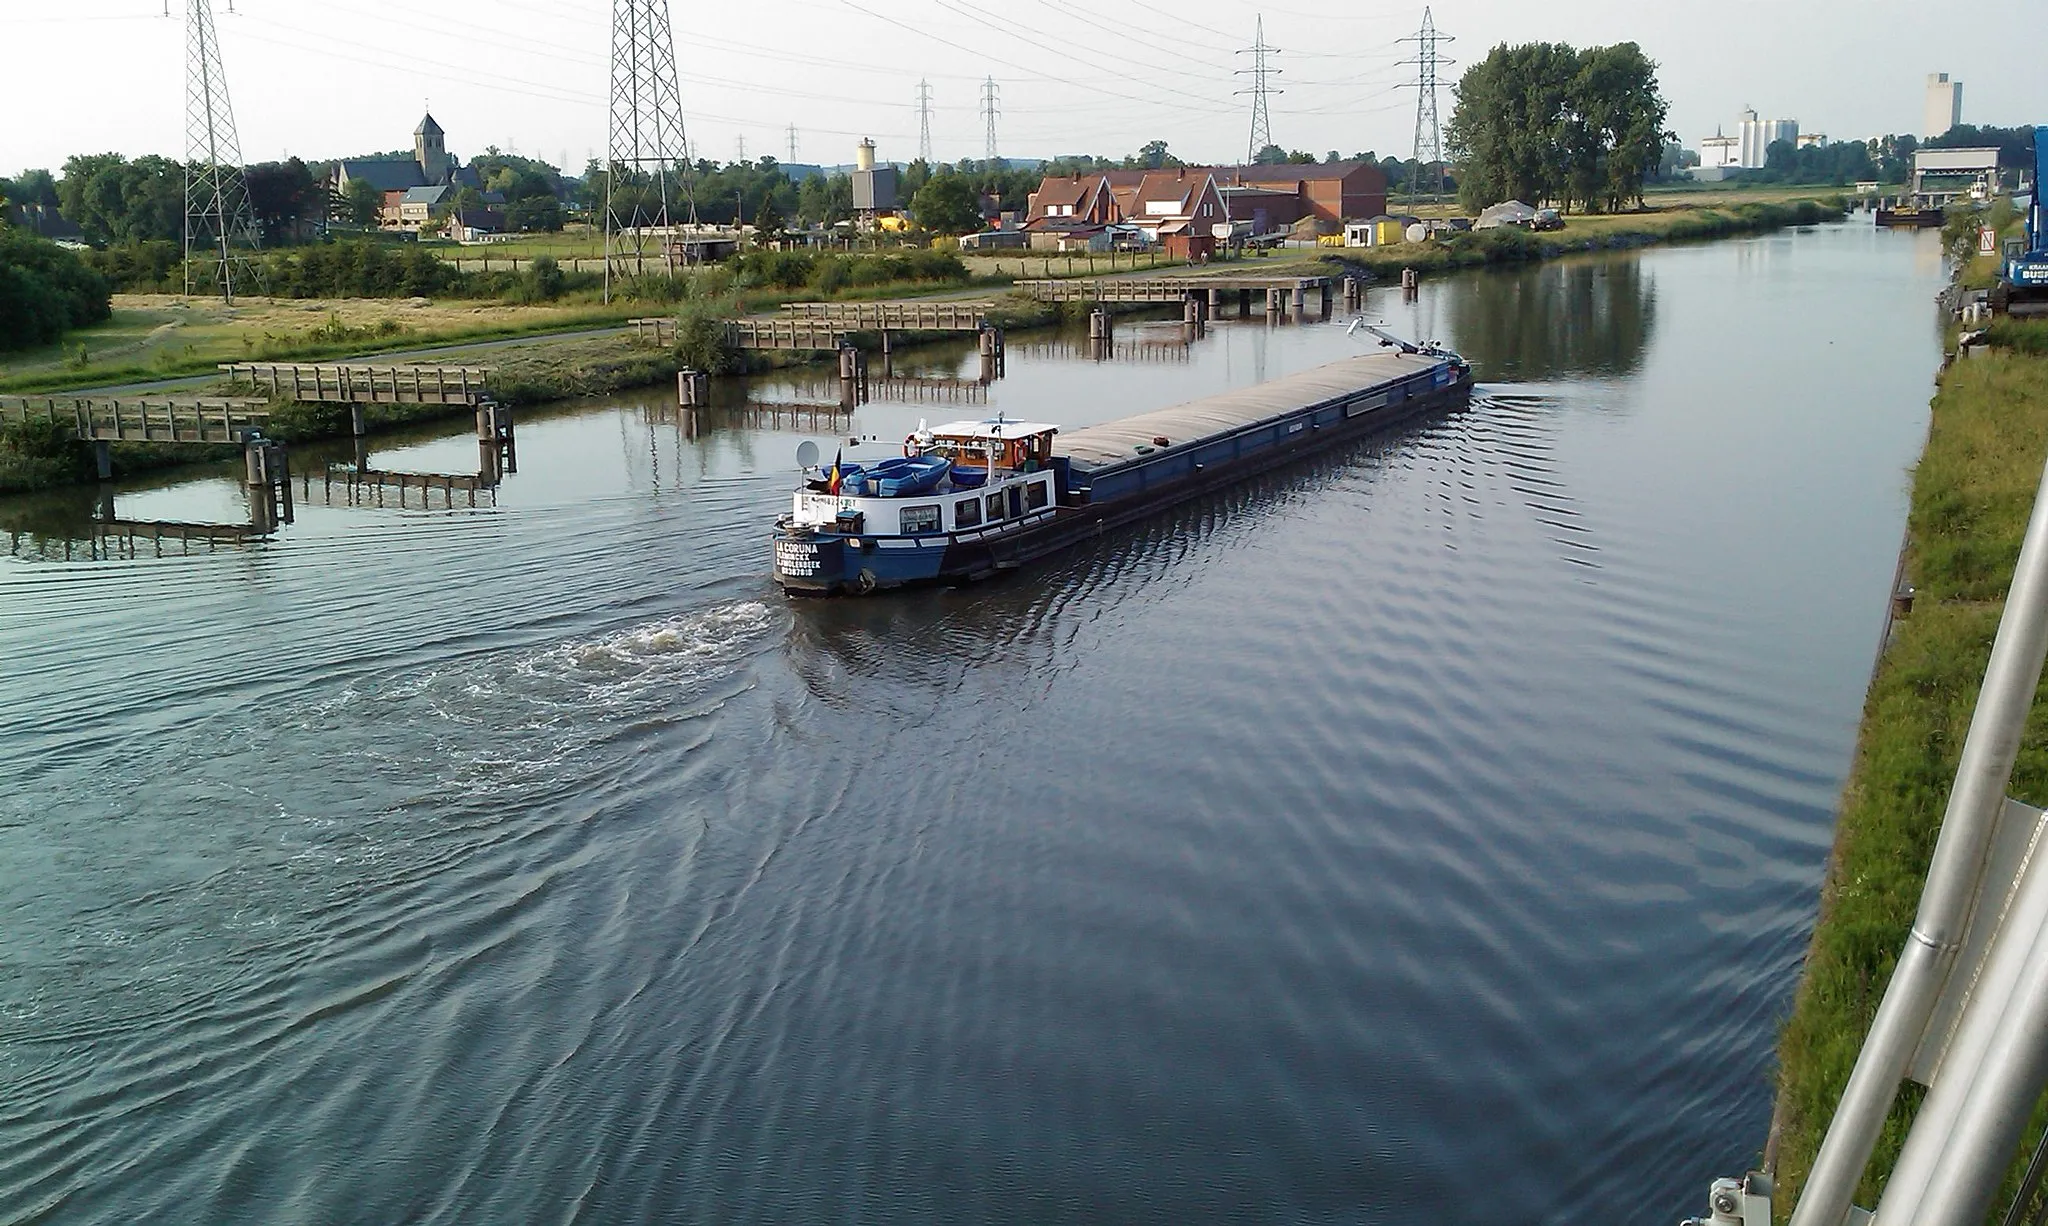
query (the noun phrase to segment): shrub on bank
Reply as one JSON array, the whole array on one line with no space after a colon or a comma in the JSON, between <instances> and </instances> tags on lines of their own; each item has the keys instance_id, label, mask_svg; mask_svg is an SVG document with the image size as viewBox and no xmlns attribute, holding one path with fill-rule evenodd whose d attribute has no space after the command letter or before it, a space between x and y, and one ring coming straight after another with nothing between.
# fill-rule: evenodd
<instances>
[{"instance_id":1,"label":"shrub on bank","mask_svg":"<svg viewBox=\"0 0 2048 1226\"><path fill-rule=\"evenodd\" d=\"M2017 353L2048 358L2048 319L2017 319L2005 316L1994 320L1987 330L1987 340L1993 349L2005 349Z\"/></svg>"},{"instance_id":2,"label":"shrub on bank","mask_svg":"<svg viewBox=\"0 0 2048 1226\"><path fill-rule=\"evenodd\" d=\"M35 347L53 342L68 330L104 321L111 317L111 291L106 281L73 252L26 232L0 226L0 351Z\"/></svg>"},{"instance_id":3,"label":"shrub on bank","mask_svg":"<svg viewBox=\"0 0 2048 1226\"><path fill-rule=\"evenodd\" d=\"M70 429L54 423L39 421L0 423L0 494L30 491L84 479L90 464L90 448L77 440Z\"/></svg>"},{"instance_id":4,"label":"shrub on bank","mask_svg":"<svg viewBox=\"0 0 2048 1226\"><path fill-rule=\"evenodd\" d=\"M713 375L736 374L743 366L743 356L726 342L725 321L738 312L732 306L691 301L676 313L677 332L673 355L680 368L698 370Z\"/></svg>"}]
</instances>

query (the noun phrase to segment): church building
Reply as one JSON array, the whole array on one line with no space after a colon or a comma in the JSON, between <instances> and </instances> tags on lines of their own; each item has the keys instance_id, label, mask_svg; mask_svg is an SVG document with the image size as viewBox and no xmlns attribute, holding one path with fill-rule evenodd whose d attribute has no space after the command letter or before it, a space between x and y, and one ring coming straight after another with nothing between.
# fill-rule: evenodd
<instances>
[{"instance_id":1,"label":"church building","mask_svg":"<svg viewBox=\"0 0 2048 1226\"><path fill-rule=\"evenodd\" d=\"M428 187L483 188L475 170L461 166L460 160L447 153L444 130L429 112L413 132L414 157L410 158L396 157L347 159L337 163L334 178L334 191L346 195L354 181L367 179L380 193L399 192Z\"/></svg>"}]
</instances>

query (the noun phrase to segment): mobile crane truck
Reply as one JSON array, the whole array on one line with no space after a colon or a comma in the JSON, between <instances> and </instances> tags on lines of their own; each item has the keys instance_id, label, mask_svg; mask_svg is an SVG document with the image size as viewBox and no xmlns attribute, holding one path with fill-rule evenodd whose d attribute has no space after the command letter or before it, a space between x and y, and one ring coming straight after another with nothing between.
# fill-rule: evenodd
<instances>
[{"instance_id":1,"label":"mobile crane truck","mask_svg":"<svg viewBox=\"0 0 2048 1226\"><path fill-rule=\"evenodd\" d=\"M1990 296L1993 311L2019 316L2048 315L2048 224L2044 224L2042 171L2048 168L2048 125L2035 127L2036 166L2031 201L2025 219L2025 250L2009 254L2003 264L1998 282Z\"/></svg>"}]
</instances>

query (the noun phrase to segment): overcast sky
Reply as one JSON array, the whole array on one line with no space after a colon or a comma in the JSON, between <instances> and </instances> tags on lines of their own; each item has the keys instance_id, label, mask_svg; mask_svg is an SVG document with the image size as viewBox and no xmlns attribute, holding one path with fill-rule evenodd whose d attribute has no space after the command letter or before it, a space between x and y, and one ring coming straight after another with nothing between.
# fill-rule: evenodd
<instances>
[{"instance_id":1,"label":"overcast sky","mask_svg":"<svg viewBox=\"0 0 2048 1226\"><path fill-rule=\"evenodd\" d=\"M999 151L1005 155L1124 154L1157 137L1188 160L1235 161L1246 152L1250 99L1234 96L1260 11L1283 93L1272 98L1272 137L1287 148L1408 154L1415 137L1412 49L1394 41L1420 24L1422 5L1260 8L1214 0L764 0L756 4L673 4L686 124L698 157L787 156L792 124L800 162L847 163L860 136L873 136L884 159L909 160L917 151L916 82L931 81L934 155L947 161L982 155L979 82L992 75L1000 88ZM459 157L491 144L576 168L605 145L610 0L488 0L455 6L411 0L233 0L213 0L245 159L322 158L405 146L427 100ZM1917 129L1926 73L1944 70L1965 81L1965 120L2001 124L2048 122L2048 0L1983 0L1963 8L1917 0L1454 0L1433 7L1449 56L1468 63L1502 41L1558 40L1586 46L1634 39L1658 64L1674 127L1689 147L1747 106L1838 138ZM72 152L182 153L183 20L164 18L164 0L0 0L7 99L0 113L0 173L60 164Z\"/></svg>"}]
</instances>

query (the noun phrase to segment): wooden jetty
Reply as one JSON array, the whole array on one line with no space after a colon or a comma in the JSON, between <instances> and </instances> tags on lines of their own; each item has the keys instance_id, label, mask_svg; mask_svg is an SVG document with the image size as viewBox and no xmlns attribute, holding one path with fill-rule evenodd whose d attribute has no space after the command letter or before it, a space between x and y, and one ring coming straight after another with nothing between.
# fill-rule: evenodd
<instances>
[{"instance_id":1,"label":"wooden jetty","mask_svg":"<svg viewBox=\"0 0 2048 1226\"><path fill-rule=\"evenodd\" d=\"M831 321L796 318L747 318L721 321L725 344L737 349L831 351L846 347L848 329ZM658 345L673 344L676 338L676 320L669 318L637 318L626 321L634 328L636 339Z\"/></svg>"},{"instance_id":2,"label":"wooden jetty","mask_svg":"<svg viewBox=\"0 0 2048 1226\"><path fill-rule=\"evenodd\" d=\"M679 425L690 438L708 429L723 427L767 428L772 430L801 429L817 433L844 433L850 426L854 410L842 402L751 402L729 406L704 406L651 404L642 406L642 414L648 424Z\"/></svg>"},{"instance_id":3,"label":"wooden jetty","mask_svg":"<svg viewBox=\"0 0 2048 1226\"><path fill-rule=\"evenodd\" d=\"M1121 361L1167 363L1184 363L1191 360L1191 345L1186 341L1152 340L1073 339L1054 338L1018 343L1017 350L1031 358L1081 359L1096 361Z\"/></svg>"},{"instance_id":4,"label":"wooden jetty","mask_svg":"<svg viewBox=\"0 0 2048 1226\"><path fill-rule=\"evenodd\" d=\"M1237 293L1241 311L1247 310L1255 294L1265 294L1268 312L1284 311L1290 298L1297 314L1306 308L1307 295L1313 290L1320 296L1324 310L1329 308L1334 278L1327 276L1263 276L1213 274L1196 276L1082 278L1019 280L1014 287L1041 302L1081 301L1107 303L1170 303L1194 300L1204 304L1212 316L1219 311L1226 293Z\"/></svg>"},{"instance_id":5,"label":"wooden jetty","mask_svg":"<svg viewBox=\"0 0 2048 1226\"><path fill-rule=\"evenodd\" d=\"M989 384L978 379L896 376L886 376L870 379L868 386L869 399L897 403L949 403L986 404L989 397Z\"/></svg>"},{"instance_id":6,"label":"wooden jetty","mask_svg":"<svg viewBox=\"0 0 2048 1226\"><path fill-rule=\"evenodd\" d=\"M244 398L156 398L150 397L0 396L0 422L46 421L71 428L80 440L99 443L136 442L204 444L241 444L250 432L259 432L269 419L268 401Z\"/></svg>"},{"instance_id":7,"label":"wooden jetty","mask_svg":"<svg viewBox=\"0 0 2048 1226\"><path fill-rule=\"evenodd\" d=\"M782 304L781 310L789 317L830 322L848 329L870 331L978 331L985 327L987 314L997 306L993 301L878 301L874 302L803 302Z\"/></svg>"},{"instance_id":8,"label":"wooden jetty","mask_svg":"<svg viewBox=\"0 0 2048 1226\"><path fill-rule=\"evenodd\" d=\"M929 403L984 404L988 402L989 386L980 380L948 377L893 376L887 374L869 377L865 400L901 403ZM799 394L808 395L838 391L842 381L835 375L811 377L798 383Z\"/></svg>"},{"instance_id":9,"label":"wooden jetty","mask_svg":"<svg viewBox=\"0 0 2048 1226\"><path fill-rule=\"evenodd\" d=\"M364 403L474 405L487 398L486 387L490 369L472 366L415 365L395 366L243 363L224 363L218 368L233 381L248 383L280 397L303 403Z\"/></svg>"},{"instance_id":10,"label":"wooden jetty","mask_svg":"<svg viewBox=\"0 0 2048 1226\"><path fill-rule=\"evenodd\" d=\"M442 509L453 509L460 494L468 507L477 507L479 494L493 495L501 482L499 476L486 470L475 474L403 472L329 464L321 475L321 481L316 488L312 473L301 474L301 497L311 501L317 493L327 505L386 506L385 492L395 492L397 507L414 505L408 495L417 491L417 504L423 509L434 509L433 493L441 494Z\"/></svg>"},{"instance_id":11,"label":"wooden jetty","mask_svg":"<svg viewBox=\"0 0 2048 1226\"><path fill-rule=\"evenodd\" d=\"M750 319L726 321L726 340L735 347L742 349L838 350L847 347L846 328L830 321L802 319Z\"/></svg>"},{"instance_id":12,"label":"wooden jetty","mask_svg":"<svg viewBox=\"0 0 2048 1226\"><path fill-rule=\"evenodd\" d=\"M164 542L175 542L179 547L178 552L188 555L194 542L213 547L224 545L242 545L266 540L274 533L275 523L207 523L118 519L94 521L94 536L116 546L126 556L136 556L139 541L153 544L155 556L164 556Z\"/></svg>"}]
</instances>

